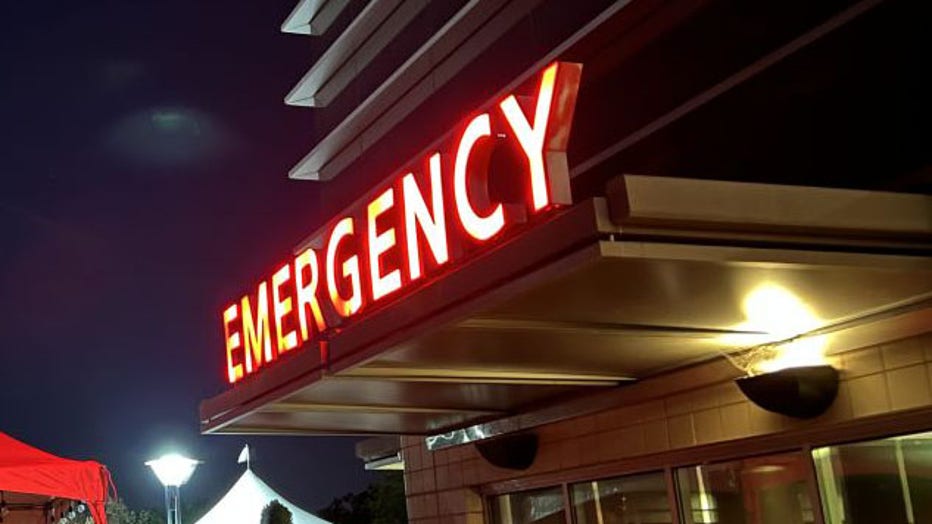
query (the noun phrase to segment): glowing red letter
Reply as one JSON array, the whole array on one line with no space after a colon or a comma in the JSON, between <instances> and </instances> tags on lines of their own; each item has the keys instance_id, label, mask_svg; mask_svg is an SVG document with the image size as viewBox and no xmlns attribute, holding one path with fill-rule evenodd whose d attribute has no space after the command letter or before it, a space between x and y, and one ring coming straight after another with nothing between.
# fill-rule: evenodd
<instances>
[{"instance_id":1,"label":"glowing red letter","mask_svg":"<svg viewBox=\"0 0 932 524\"><path fill-rule=\"evenodd\" d=\"M275 358L272 350L268 312L268 293L267 284L264 280L258 287L257 294L256 314L254 320L248 295L243 297L241 303L243 332L245 343L245 360L247 373L252 373L263 364L263 351L265 358L264 362L270 362Z\"/></svg>"},{"instance_id":2,"label":"glowing red letter","mask_svg":"<svg viewBox=\"0 0 932 524\"><path fill-rule=\"evenodd\" d=\"M318 261L316 252L309 248L296 257L294 262L298 316L302 341L306 342L310 337L310 332L306 309L310 307L319 333L326 329L326 324L318 301L317 294L319 275ZM309 268L309 281L305 283L303 272L305 267Z\"/></svg>"},{"instance_id":3,"label":"glowing red letter","mask_svg":"<svg viewBox=\"0 0 932 524\"><path fill-rule=\"evenodd\" d=\"M458 145L454 163L454 197L458 216L464 228L469 235L478 240L487 240L499 232L504 227L504 212L501 203L497 204L491 213L484 217L479 216L474 208L467 189L467 183L469 159L471 153L479 139L491 135L490 118L486 112L474 118L468 125Z\"/></svg>"},{"instance_id":4,"label":"glowing red letter","mask_svg":"<svg viewBox=\"0 0 932 524\"><path fill-rule=\"evenodd\" d=\"M394 206L394 189L389 187L367 206L367 223L370 277L373 300L377 300L401 287L400 269L394 269L386 275L382 275L380 259L384 252L396 245L396 238L395 227L389 227L384 232L378 233L377 220L380 215Z\"/></svg>"},{"instance_id":5,"label":"glowing red letter","mask_svg":"<svg viewBox=\"0 0 932 524\"><path fill-rule=\"evenodd\" d=\"M228 381L232 384L241 379L244 376L242 364L238 363L234 365L232 352L241 346L241 337L239 332L235 331L231 332L230 323L238 317L238 306L232 303L223 313L223 321L226 346L227 361Z\"/></svg>"},{"instance_id":6,"label":"glowing red letter","mask_svg":"<svg viewBox=\"0 0 932 524\"><path fill-rule=\"evenodd\" d=\"M429 157L429 174L431 193L431 210L429 211L413 174L409 173L402 178L405 224L405 234L408 257L409 278L413 281L421 277L423 272L423 265L420 257L417 233L417 225L423 233L437 265L442 265L447 262L449 257L441 180L440 155L436 153Z\"/></svg>"},{"instance_id":7,"label":"glowing red letter","mask_svg":"<svg viewBox=\"0 0 932 524\"><path fill-rule=\"evenodd\" d=\"M534 211L538 211L548 206L551 202L544 159L544 143L548 125L553 96L557 68L557 64L553 64L544 71L538 93L533 126L528 121L513 94L499 104L509 124L514 131L520 145L529 162L533 207Z\"/></svg>"},{"instance_id":8,"label":"glowing red letter","mask_svg":"<svg viewBox=\"0 0 932 524\"><path fill-rule=\"evenodd\" d=\"M287 333L283 333L283 321L287 314L292 313L292 300L289 296L283 299L281 296L281 286L288 282L291 278L291 268L290 264L286 264L275 273L272 278L273 305L273 309L277 340L277 345L278 353L282 353L297 347L297 334L293 329Z\"/></svg>"},{"instance_id":9,"label":"glowing red letter","mask_svg":"<svg viewBox=\"0 0 932 524\"><path fill-rule=\"evenodd\" d=\"M346 259L342 265L342 277L351 279L352 293L350 297L345 299L340 295L336 280L336 260L337 249L342 239L354 235L354 220L350 217L345 217L338 222L331 233L328 243L326 256L327 272L327 285L332 304L339 315L347 318L359 311L362 305L362 297L360 277L360 270L358 256L354 254Z\"/></svg>"}]
</instances>

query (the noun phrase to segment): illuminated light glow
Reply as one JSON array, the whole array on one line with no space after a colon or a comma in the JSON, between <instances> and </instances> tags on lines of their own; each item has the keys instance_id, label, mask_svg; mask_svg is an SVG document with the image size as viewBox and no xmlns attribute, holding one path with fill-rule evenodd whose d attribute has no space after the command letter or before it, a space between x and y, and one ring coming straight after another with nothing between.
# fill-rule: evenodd
<instances>
[{"instance_id":1,"label":"illuminated light glow","mask_svg":"<svg viewBox=\"0 0 932 524\"><path fill-rule=\"evenodd\" d=\"M825 349L828 341L826 335L806 336L804 334L820 327L822 322L809 305L788 289L778 284L767 282L754 288L747 294L742 303L742 309L746 320L735 328L744 331L756 331L765 333L770 342L776 342L762 353L762 357L753 362L751 372L756 373L766 373L794 367L823 365L827 363Z\"/></svg>"},{"instance_id":2,"label":"illuminated light glow","mask_svg":"<svg viewBox=\"0 0 932 524\"><path fill-rule=\"evenodd\" d=\"M264 281L258 285L257 294L256 314L253 318L251 304L248 295L242 297L241 304L243 333L245 345L244 352L247 373L252 373L262 366L263 362L271 362L274 358L271 341L270 330L268 298L268 284Z\"/></svg>"},{"instance_id":3,"label":"illuminated light glow","mask_svg":"<svg viewBox=\"0 0 932 524\"><path fill-rule=\"evenodd\" d=\"M423 273L423 263L421 258L417 232L418 228L422 231L435 261L438 266L445 264L449 259L449 252L444 211L440 158L440 153L435 153L429 157L429 176L431 196L431 209L429 210L413 173L406 174L402 180L402 192L404 204L405 234L409 275L411 281L419 279Z\"/></svg>"},{"instance_id":4,"label":"illuminated light glow","mask_svg":"<svg viewBox=\"0 0 932 524\"><path fill-rule=\"evenodd\" d=\"M819 335L790 340L775 347L775 355L771 358L760 361L756 366L757 372L768 373L790 368L825 365L828 361L824 351L828 341L826 335Z\"/></svg>"},{"instance_id":5,"label":"illuminated light glow","mask_svg":"<svg viewBox=\"0 0 932 524\"><path fill-rule=\"evenodd\" d=\"M529 163L529 170L533 211L539 211L549 206L551 201L547 175L545 171L544 147L552 104L558 64L554 63L545 70L542 77L537 99L533 125L529 123L515 96L511 95L500 103L500 107L507 121L514 132L518 142Z\"/></svg>"},{"instance_id":6,"label":"illuminated light glow","mask_svg":"<svg viewBox=\"0 0 932 524\"><path fill-rule=\"evenodd\" d=\"M347 258L342 265L342 277L351 279L352 295L348 298L341 297L336 281L336 256L338 248L343 238L354 236L354 221L352 217L344 217L335 225L328 242L326 257L326 265L327 273L326 277L328 290L332 305L338 314L343 317L349 317L361 310L362 302L362 296L359 259L355 254Z\"/></svg>"},{"instance_id":7,"label":"illuminated light glow","mask_svg":"<svg viewBox=\"0 0 932 524\"><path fill-rule=\"evenodd\" d=\"M179 487L184 484L189 480L200 461L188 458L178 454L174 453L162 456L158 459L148 461L144 464L151 468L161 483L165 486Z\"/></svg>"},{"instance_id":8,"label":"illuminated light glow","mask_svg":"<svg viewBox=\"0 0 932 524\"><path fill-rule=\"evenodd\" d=\"M380 233L377 226L377 220L380 215L394 206L394 189L389 187L371 202L367 207L367 224L369 255L370 280L373 300L377 300L401 288L401 273L399 269L394 269L386 275L382 276L381 263L381 257L388 250L396 245L396 234L393 226Z\"/></svg>"},{"instance_id":9,"label":"illuminated light glow","mask_svg":"<svg viewBox=\"0 0 932 524\"><path fill-rule=\"evenodd\" d=\"M284 320L293 310L292 299L289 295L283 299L280 288L291 280L291 266L287 264L273 274L272 281L273 303L273 311L276 331L277 347L279 354L290 350L298 346L297 333L293 330L283 334L283 328Z\"/></svg>"},{"instance_id":10,"label":"illuminated light glow","mask_svg":"<svg viewBox=\"0 0 932 524\"><path fill-rule=\"evenodd\" d=\"M504 226L504 213L502 204L498 203L490 214L484 217L478 215L469 197L467 187L468 168L470 155L476 144L480 138L491 136L490 117L488 113L484 113L475 117L467 126L457 148L454 164L454 197L457 213L461 223L468 234L475 239L483 241L492 237L502 230Z\"/></svg>"},{"instance_id":11,"label":"illuminated light glow","mask_svg":"<svg viewBox=\"0 0 932 524\"><path fill-rule=\"evenodd\" d=\"M318 332L324 331L327 326L316 294L319 286L319 266L316 252L309 248L296 257L294 262L296 295L300 331L302 342L310 340L311 331L308 319L308 307L314 319ZM304 268L309 269L309 278L307 282L304 281Z\"/></svg>"},{"instance_id":12,"label":"illuminated light glow","mask_svg":"<svg viewBox=\"0 0 932 524\"><path fill-rule=\"evenodd\" d=\"M769 333L783 339L788 339L819 327L820 321L809 306L796 295L782 286L768 282L754 288L743 300L742 309L747 320L745 324L746 328Z\"/></svg>"},{"instance_id":13,"label":"illuminated light glow","mask_svg":"<svg viewBox=\"0 0 932 524\"><path fill-rule=\"evenodd\" d=\"M238 318L238 306L232 303L223 313L223 318L227 363L228 379L231 384L243 378L244 374L242 363L233 364L233 351L241 347L241 336L239 332L235 331L231 332L230 323Z\"/></svg>"}]
</instances>

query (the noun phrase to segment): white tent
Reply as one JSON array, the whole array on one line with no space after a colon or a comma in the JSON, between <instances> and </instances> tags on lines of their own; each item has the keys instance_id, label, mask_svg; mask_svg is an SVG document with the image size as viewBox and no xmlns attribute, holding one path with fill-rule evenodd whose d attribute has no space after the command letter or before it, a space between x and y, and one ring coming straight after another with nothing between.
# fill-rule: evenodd
<instances>
[{"instance_id":1,"label":"white tent","mask_svg":"<svg viewBox=\"0 0 932 524\"><path fill-rule=\"evenodd\" d=\"M331 524L326 521L317 517L286 500L276 492L248 468L239 479L220 501L201 518L196 524L259 524L263 508L276 499L291 512L293 524Z\"/></svg>"}]
</instances>

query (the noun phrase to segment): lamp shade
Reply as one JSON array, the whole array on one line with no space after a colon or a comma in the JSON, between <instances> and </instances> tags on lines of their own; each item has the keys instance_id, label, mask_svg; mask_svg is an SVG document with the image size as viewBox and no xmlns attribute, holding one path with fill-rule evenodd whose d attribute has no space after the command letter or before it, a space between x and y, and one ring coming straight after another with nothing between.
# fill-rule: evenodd
<instances>
[{"instance_id":1,"label":"lamp shade","mask_svg":"<svg viewBox=\"0 0 932 524\"><path fill-rule=\"evenodd\" d=\"M187 482L193 473L199 461L182 456L178 454L168 454L154 460L147 461L145 464L150 467L163 485L168 486L180 486Z\"/></svg>"},{"instance_id":2,"label":"lamp shade","mask_svg":"<svg viewBox=\"0 0 932 524\"><path fill-rule=\"evenodd\" d=\"M839 385L839 372L829 365L788 368L774 372L737 379L735 382L748 399L765 410L797 418L813 418L825 412L835 400Z\"/></svg>"}]
</instances>

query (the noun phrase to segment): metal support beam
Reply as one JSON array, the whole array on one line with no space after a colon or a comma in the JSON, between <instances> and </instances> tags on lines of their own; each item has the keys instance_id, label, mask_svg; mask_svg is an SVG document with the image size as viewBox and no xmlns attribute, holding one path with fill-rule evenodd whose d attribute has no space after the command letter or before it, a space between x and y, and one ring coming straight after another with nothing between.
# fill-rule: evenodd
<instances>
[{"instance_id":1,"label":"metal support beam","mask_svg":"<svg viewBox=\"0 0 932 524\"><path fill-rule=\"evenodd\" d=\"M329 377L328 380L364 379L408 382L502 384L518 385L569 386L615 386L622 382L634 381L634 377L611 375L579 374L552 372L537 372L522 370L507 370L503 371L479 369L430 368L414 368L366 366L356 368L335 377Z\"/></svg>"},{"instance_id":2,"label":"metal support beam","mask_svg":"<svg viewBox=\"0 0 932 524\"><path fill-rule=\"evenodd\" d=\"M344 413L397 413L420 414L463 414L473 416L489 416L502 415L508 412L497 410L483 410L464 408L417 406L362 404L344 404L301 402L280 402L271 404L258 411L269 413L333 412Z\"/></svg>"},{"instance_id":3,"label":"metal support beam","mask_svg":"<svg viewBox=\"0 0 932 524\"><path fill-rule=\"evenodd\" d=\"M460 329L534 331L578 333L579 334L628 336L643 337L680 337L719 339L723 336L737 335L748 336L759 336L768 334L760 331L750 331L662 326L641 325L570 321L517 319L484 317L477 317L462 322L455 327Z\"/></svg>"}]
</instances>

